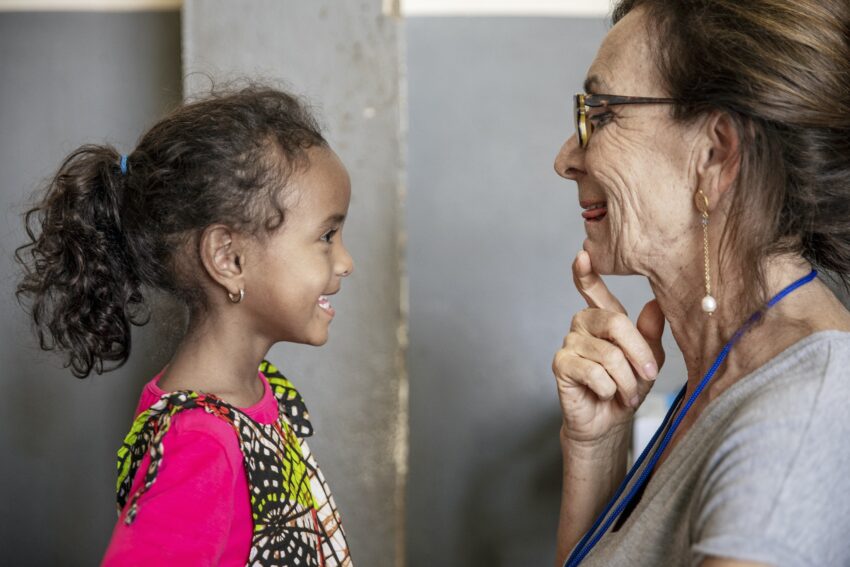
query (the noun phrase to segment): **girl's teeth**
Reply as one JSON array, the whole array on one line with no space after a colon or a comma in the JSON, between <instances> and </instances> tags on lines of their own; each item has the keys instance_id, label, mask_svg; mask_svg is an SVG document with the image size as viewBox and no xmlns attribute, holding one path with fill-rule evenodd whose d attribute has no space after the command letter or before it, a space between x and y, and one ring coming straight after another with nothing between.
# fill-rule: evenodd
<instances>
[{"instance_id":1,"label":"girl's teeth","mask_svg":"<svg viewBox=\"0 0 850 567\"><path fill-rule=\"evenodd\" d=\"M327 297L325 296L320 296L318 302L319 306L323 309L327 310L331 307L330 303Z\"/></svg>"}]
</instances>

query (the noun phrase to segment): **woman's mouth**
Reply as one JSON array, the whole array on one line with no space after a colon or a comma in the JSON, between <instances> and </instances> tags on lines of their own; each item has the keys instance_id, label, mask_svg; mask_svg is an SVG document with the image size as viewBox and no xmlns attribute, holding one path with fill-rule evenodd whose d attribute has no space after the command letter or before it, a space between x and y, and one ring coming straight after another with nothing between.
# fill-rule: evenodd
<instances>
[{"instance_id":1,"label":"woman's mouth","mask_svg":"<svg viewBox=\"0 0 850 567\"><path fill-rule=\"evenodd\" d=\"M581 207L583 208L582 216L586 222L599 222L604 219L607 214L607 202L599 202L597 203L581 203Z\"/></svg>"},{"instance_id":2,"label":"woman's mouth","mask_svg":"<svg viewBox=\"0 0 850 567\"><path fill-rule=\"evenodd\" d=\"M327 296L321 295L318 300L318 306L332 317L335 313L334 309L331 305L329 300Z\"/></svg>"}]
</instances>

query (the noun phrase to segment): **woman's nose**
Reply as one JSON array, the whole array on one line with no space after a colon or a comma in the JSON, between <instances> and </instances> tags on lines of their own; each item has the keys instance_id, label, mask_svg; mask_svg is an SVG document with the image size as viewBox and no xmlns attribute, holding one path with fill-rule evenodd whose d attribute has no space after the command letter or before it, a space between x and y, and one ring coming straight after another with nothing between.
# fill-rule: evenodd
<instances>
[{"instance_id":1,"label":"woman's nose","mask_svg":"<svg viewBox=\"0 0 850 567\"><path fill-rule=\"evenodd\" d=\"M554 167L559 176L576 181L584 172L583 168L584 152L579 146L575 133L565 141L555 159Z\"/></svg>"}]
</instances>

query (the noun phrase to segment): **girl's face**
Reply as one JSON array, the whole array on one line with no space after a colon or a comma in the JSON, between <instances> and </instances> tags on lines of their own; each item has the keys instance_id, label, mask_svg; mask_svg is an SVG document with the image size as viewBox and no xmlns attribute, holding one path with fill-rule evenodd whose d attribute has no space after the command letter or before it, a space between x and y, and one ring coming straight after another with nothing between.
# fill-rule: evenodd
<instances>
[{"instance_id":1,"label":"girl's face","mask_svg":"<svg viewBox=\"0 0 850 567\"><path fill-rule=\"evenodd\" d=\"M261 240L247 260L252 262L250 279L246 279L246 307L254 311L252 320L256 322L257 332L275 342L282 341L321 345L328 340L328 329L335 313L328 298L340 290L342 278L353 272L353 261L342 241L342 231L350 200L350 181L346 169L333 151L325 147L315 147L308 150L309 167L290 177L291 191L287 199L284 224L279 230Z\"/></svg>"}]
</instances>

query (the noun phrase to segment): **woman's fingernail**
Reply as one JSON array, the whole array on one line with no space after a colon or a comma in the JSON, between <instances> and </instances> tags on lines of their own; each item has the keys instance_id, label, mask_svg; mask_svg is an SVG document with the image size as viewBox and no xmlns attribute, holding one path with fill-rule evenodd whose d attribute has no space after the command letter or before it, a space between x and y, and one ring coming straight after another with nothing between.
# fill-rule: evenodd
<instances>
[{"instance_id":1,"label":"woman's fingernail","mask_svg":"<svg viewBox=\"0 0 850 567\"><path fill-rule=\"evenodd\" d=\"M634 396L630 401L630 403L631 407L636 409L639 407L640 403L640 399L638 396Z\"/></svg>"},{"instance_id":2,"label":"woman's fingernail","mask_svg":"<svg viewBox=\"0 0 850 567\"><path fill-rule=\"evenodd\" d=\"M658 373L658 369L657 365L653 362L649 362L643 366L643 369L647 378L653 381L657 377Z\"/></svg>"}]
</instances>

